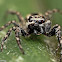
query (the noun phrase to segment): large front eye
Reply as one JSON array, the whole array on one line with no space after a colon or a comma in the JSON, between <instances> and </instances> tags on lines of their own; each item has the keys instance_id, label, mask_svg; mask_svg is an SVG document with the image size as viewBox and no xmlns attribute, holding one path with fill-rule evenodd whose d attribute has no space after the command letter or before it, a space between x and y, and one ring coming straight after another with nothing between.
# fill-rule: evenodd
<instances>
[{"instance_id":1,"label":"large front eye","mask_svg":"<svg viewBox=\"0 0 62 62\"><path fill-rule=\"evenodd\" d=\"M38 23L41 24L45 22L45 20L39 20Z\"/></svg>"},{"instance_id":2,"label":"large front eye","mask_svg":"<svg viewBox=\"0 0 62 62\"><path fill-rule=\"evenodd\" d=\"M38 23L41 24L42 24L42 20L39 20Z\"/></svg>"}]
</instances>

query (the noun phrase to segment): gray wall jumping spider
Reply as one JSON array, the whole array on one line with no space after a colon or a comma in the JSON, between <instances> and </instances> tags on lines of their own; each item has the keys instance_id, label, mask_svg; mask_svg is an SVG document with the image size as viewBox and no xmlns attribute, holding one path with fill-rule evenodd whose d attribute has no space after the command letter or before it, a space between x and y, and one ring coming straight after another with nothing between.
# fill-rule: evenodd
<instances>
[{"instance_id":1,"label":"gray wall jumping spider","mask_svg":"<svg viewBox=\"0 0 62 62\"><path fill-rule=\"evenodd\" d=\"M56 36L58 40L59 45L57 49L56 49L57 51L59 47L61 49L60 58L60 62L61 62L62 48L62 40L61 33L61 29L60 25L57 24L55 25L51 28L51 24L50 17L48 17L52 14L57 12L62 13L62 11L61 11L57 9L52 9L54 10L50 10L44 13L46 14L43 15L38 13L34 13L27 15L26 19L24 20L24 19L19 12L15 11L9 11L11 10L7 11L7 14L17 15L18 19L19 19L19 23L18 24L15 20L11 21L10 21L6 24L0 28L0 32L1 31L7 27L11 24L14 24L14 27L10 28L5 36L2 41L1 46L1 52L3 49L4 41L10 36L12 29L15 33L15 35L17 43L22 53L24 54L23 48L22 48L21 44L20 35L24 36L28 36L33 33L37 35L44 34L46 36L50 37L56 35ZM25 21L26 20L26 23Z\"/></svg>"}]
</instances>

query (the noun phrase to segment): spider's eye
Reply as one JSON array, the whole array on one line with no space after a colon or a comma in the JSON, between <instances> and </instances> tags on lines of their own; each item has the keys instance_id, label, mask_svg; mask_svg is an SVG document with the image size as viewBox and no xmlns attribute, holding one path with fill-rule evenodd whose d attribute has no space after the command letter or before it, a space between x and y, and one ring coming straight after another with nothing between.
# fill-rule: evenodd
<instances>
[{"instance_id":1,"label":"spider's eye","mask_svg":"<svg viewBox=\"0 0 62 62\"><path fill-rule=\"evenodd\" d=\"M42 24L42 20L39 20L38 23L41 24Z\"/></svg>"},{"instance_id":2,"label":"spider's eye","mask_svg":"<svg viewBox=\"0 0 62 62\"><path fill-rule=\"evenodd\" d=\"M39 20L38 23L41 24L45 22L45 20Z\"/></svg>"}]
</instances>

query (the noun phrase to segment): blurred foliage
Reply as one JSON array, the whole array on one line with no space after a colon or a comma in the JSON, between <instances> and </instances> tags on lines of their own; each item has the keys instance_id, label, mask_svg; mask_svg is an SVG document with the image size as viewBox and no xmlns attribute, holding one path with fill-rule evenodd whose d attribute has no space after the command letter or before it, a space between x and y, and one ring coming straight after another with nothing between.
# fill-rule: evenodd
<instances>
[{"instance_id":1,"label":"blurred foliage","mask_svg":"<svg viewBox=\"0 0 62 62\"><path fill-rule=\"evenodd\" d=\"M54 50L55 49L57 45L57 41L55 37L55 36L50 38L46 37L43 35L38 36L32 35L28 38L29 37L23 38L25 37L20 37L22 40L22 45L25 52L25 55L21 54L21 53L16 42L14 32L12 32L11 36L8 38L7 43L6 41L4 46L8 46L6 47L7 49L4 48L3 52L0 52L0 60L6 60L6 62L56 62L54 61L58 62L54 59L56 59L56 56L50 51L51 49L50 50L51 46ZM21 12L22 16L24 17L28 14L30 13L39 12L44 14L47 10L51 10L52 9L57 8L61 10L62 9L61 4L62 6L62 0L0 0L0 27L8 22L8 21L15 20L18 22L18 18L16 16L8 15L9 16L5 18L4 15L5 17L5 13L8 9L15 10ZM51 20L52 20L53 25L57 23L58 24L62 26L62 20L61 22L62 18L62 15L61 15L57 13L55 14L54 14ZM1 40L5 35L7 31L10 27L12 27L12 25L6 29L0 32L0 43L1 45ZM49 42L49 44L48 44L44 42ZM48 46L50 47L48 50Z\"/></svg>"}]
</instances>

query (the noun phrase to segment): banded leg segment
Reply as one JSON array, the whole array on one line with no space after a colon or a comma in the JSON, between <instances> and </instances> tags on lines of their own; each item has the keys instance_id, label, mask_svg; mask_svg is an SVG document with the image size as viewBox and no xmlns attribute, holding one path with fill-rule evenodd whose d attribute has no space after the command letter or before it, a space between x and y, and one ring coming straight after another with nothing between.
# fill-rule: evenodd
<instances>
[{"instance_id":1,"label":"banded leg segment","mask_svg":"<svg viewBox=\"0 0 62 62\"><path fill-rule=\"evenodd\" d=\"M60 62L62 62L61 58L62 60L62 40L61 31L61 27L57 24L55 25L54 25L50 32L46 35L49 36L57 35L56 36L57 38L59 43L58 48L57 47L56 52L60 47Z\"/></svg>"},{"instance_id":2,"label":"banded leg segment","mask_svg":"<svg viewBox=\"0 0 62 62\"><path fill-rule=\"evenodd\" d=\"M22 53L24 54L24 52L22 48L20 39L19 34L20 31L18 31L20 30L15 27L11 27L13 28L10 28L5 36L2 41L1 48L1 52L3 49L4 42L10 35L12 30L15 31L15 35L17 43ZM21 33L23 34L22 30Z\"/></svg>"},{"instance_id":3,"label":"banded leg segment","mask_svg":"<svg viewBox=\"0 0 62 62\"><path fill-rule=\"evenodd\" d=\"M60 62L62 62L62 37L61 37L60 41L59 45L60 43L60 50L61 48L60 55Z\"/></svg>"},{"instance_id":4,"label":"banded leg segment","mask_svg":"<svg viewBox=\"0 0 62 62\"><path fill-rule=\"evenodd\" d=\"M16 30L15 33L17 43L22 53L24 54L24 51L21 45L21 40L20 39L18 30Z\"/></svg>"},{"instance_id":5,"label":"banded leg segment","mask_svg":"<svg viewBox=\"0 0 62 62\"><path fill-rule=\"evenodd\" d=\"M24 19L20 13L16 11L14 11L8 10L7 13L8 14L16 15L18 17L19 21L19 23L20 21L22 25L25 25L25 23Z\"/></svg>"},{"instance_id":6,"label":"banded leg segment","mask_svg":"<svg viewBox=\"0 0 62 62\"><path fill-rule=\"evenodd\" d=\"M13 24L18 27L20 26L15 22L17 21L9 21L8 23L1 27L0 26L0 31L1 31L7 27L11 24Z\"/></svg>"},{"instance_id":7,"label":"banded leg segment","mask_svg":"<svg viewBox=\"0 0 62 62\"><path fill-rule=\"evenodd\" d=\"M56 9L52 9L54 10L47 10L49 11L45 12L45 15L46 19L51 19L48 17L54 13L58 13L62 14L62 10Z\"/></svg>"},{"instance_id":8,"label":"banded leg segment","mask_svg":"<svg viewBox=\"0 0 62 62\"><path fill-rule=\"evenodd\" d=\"M10 28L5 36L2 41L1 46L1 52L3 49L4 41L10 36L12 29L13 28Z\"/></svg>"}]
</instances>

